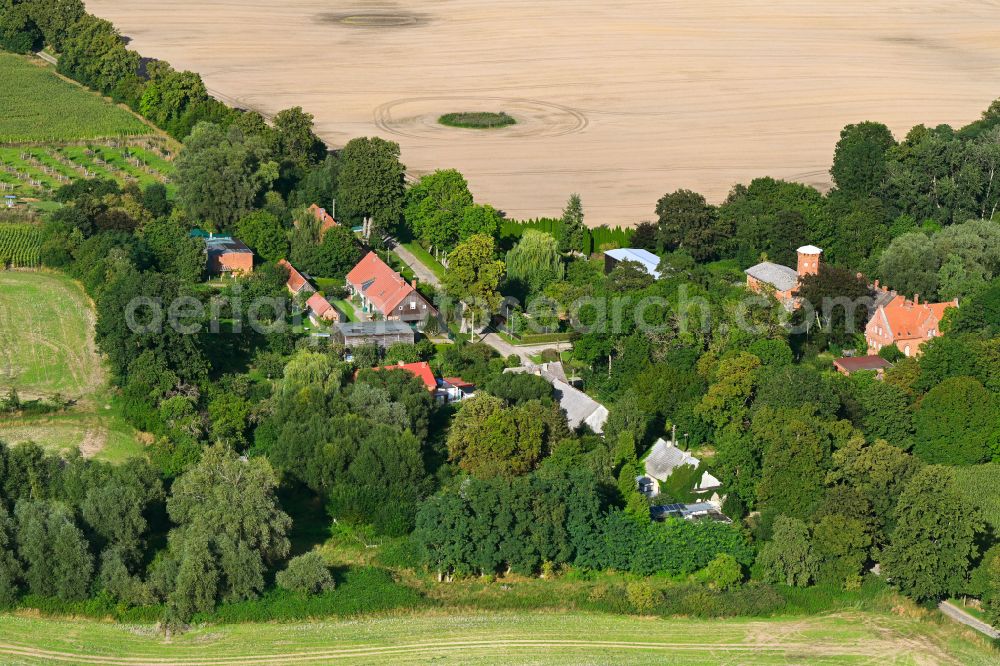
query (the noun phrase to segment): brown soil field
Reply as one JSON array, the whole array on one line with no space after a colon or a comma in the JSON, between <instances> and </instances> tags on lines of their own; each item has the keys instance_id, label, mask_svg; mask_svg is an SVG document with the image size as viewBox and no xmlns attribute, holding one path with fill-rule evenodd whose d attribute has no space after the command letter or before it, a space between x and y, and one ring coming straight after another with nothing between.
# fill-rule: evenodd
<instances>
[{"instance_id":1,"label":"brown soil field","mask_svg":"<svg viewBox=\"0 0 1000 666\"><path fill-rule=\"evenodd\" d=\"M900 138L915 123L962 125L975 119L1000 93L1000 0L952 0L942 3L871 0L809 1L683 0L507 0L410 0L406 2L351 0L86 0L89 11L114 22L140 52L201 73L212 92L225 101L269 113L298 104L315 115L319 134L335 147L356 136L377 135L399 142L412 175L454 166L466 175L476 196L518 218L558 213L571 191L581 193L589 224L629 224L652 217L656 199L665 192L690 187L719 202L734 183L767 174L825 187L834 146L843 125L864 120L884 121ZM459 111L507 111L518 124L495 130L450 129L435 122L441 114Z\"/></svg>"}]
</instances>

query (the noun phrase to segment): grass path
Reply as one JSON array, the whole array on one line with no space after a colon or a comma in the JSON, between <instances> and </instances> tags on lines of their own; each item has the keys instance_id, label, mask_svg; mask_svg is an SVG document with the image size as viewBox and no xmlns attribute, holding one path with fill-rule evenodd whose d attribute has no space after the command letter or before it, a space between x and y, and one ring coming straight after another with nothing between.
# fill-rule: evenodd
<instances>
[{"instance_id":1,"label":"grass path","mask_svg":"<svg viewBox=\"0 0 1000 666\"><path fill-rule=\"evenodd\" d=\"M0 615L0 654L6 655L5 663L37 663L195 665L350 663L408 663L447 659L461 664L536 663L716 664L721 663L783 664L788 663L869 664L995 664L998 656L984 640L955 626L925 619L857 612L812 617L765 620L715 620L665 619L579 613L503 613L422 614L328 622L202 626L166 640L151 627L89 621Z\"/></svg>"}]
</instances>

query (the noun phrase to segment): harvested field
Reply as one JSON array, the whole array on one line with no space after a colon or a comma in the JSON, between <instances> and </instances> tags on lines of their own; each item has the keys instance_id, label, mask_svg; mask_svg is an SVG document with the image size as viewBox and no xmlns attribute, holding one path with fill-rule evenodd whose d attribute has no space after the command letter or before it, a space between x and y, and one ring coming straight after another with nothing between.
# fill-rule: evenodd
<instances>
[{"instance_id":1,"label":"harvested field","mask_svg":"<svg viewBox=\"0 0 1000 666\"><path fill-rule=\"evenodd\" d=\"M451 166L465 173L476 196L520 218L558 213L570 192L580 192L591 224L628 224L651 217L658 196L680 187L696 189L718 202L733 184L766 174L826 187L834 144L843 125L868 119L886 122L899 137L916 123L961 125L975 119L1000 93L996 78L1000 62L997 0L959 0L945 4L866 0L836 2L717 0L674 2L571 0L488 2L481 0L413 0L409 2L346 0L245 0L241 2L88 0L87 9L116 23L143 55L166 59L179 69L195 69L223 100L269 112L299 104L316 116L319 133L335 147L356 136L377 134L400 142L404 161L414 174ZM482 133L444 126L436 118L451 111L498 111L513 114L518 124Z\"/></svg>"},{"instance_id":2,"label":"harvested field","mask_svg":"<svg viewBox=\"0 0 1000 666\"><path fill-rule=\"evenodd\" d=\"M27 616L0 616L0 653L24 664L60 661L73 663L187 665L223 666L240 664L415 663L443 660L465 664L575 664L586 663L703 665L724 663L755 664L995 664L996 654L982 639L953 625L868 613L824 616L806 619L740 620L701 620L646 618L576 613L437 614L289 624L202 625L165 641L151 626L121 625L84 620L41 619Z\"/></svg>"}]
</instances>

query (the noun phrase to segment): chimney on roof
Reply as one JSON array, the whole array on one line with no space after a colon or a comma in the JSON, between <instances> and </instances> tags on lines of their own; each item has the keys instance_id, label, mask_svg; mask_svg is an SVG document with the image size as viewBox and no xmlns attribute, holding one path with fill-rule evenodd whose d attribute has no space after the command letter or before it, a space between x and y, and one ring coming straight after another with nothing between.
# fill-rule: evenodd
<instances>
[{"instance_id":1,"label":"chimney on roof","mask_svg":"<svg viewBox=\"0 0 1000 666\"><path fill-rule=\"evenodd\" d=\"M414 290L418 289L417 288L417 282L418 282L416 278L413 278L411 281L411 285Z\"/></svg>"},{"instance_id":2,"label":"chimney on roof","mask_svg":"<svg viewBox=\"0 0 1000 666\"><path fill-rule=\"evenodd\" d=\"M880 286L880 282L877 278L874 282L874 287L877 291L878 290Z\"/></svg>"},{"instance_id":3,"label":"chimney on roof","mask_svg":"<svg viewBox=\"0 0 1000 666\"><path fill-rule=\"evenodd\" d=\"M398 362L397 360L397 365L401 367L405 365L405 363L403 360L399 360Z\"/></svg>"},{"instance_id":4,"label":"chimney on roof","mask_svg":"<svg viewBox=\"0 0 1000 666\"><path fill-rule=\"evenodd\" d=\"M913 304L916 305L920 304L919 303L919 294L917 293L918 294L914 294Z\"/></svg>"}]
</instances>

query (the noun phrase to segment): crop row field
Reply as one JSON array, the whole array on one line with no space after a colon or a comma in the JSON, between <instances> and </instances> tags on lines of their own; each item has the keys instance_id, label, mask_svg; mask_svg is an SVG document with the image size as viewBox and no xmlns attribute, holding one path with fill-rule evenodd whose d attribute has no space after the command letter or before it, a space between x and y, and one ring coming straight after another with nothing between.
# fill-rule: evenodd
<instances>
[{"instance_id":1,"label":"crop row field","mask_svg":"<svg viewBox=\"0 0 1000 666\"><path fill-rule=\"evenodd\" d=\"M0 269L11 268L30 268L37 267L39 263L40 245L40 239L38 227L34 225L0 223Z\"/></svg>"},{"instance_id":2,"label":"crop row field","mask_svg":"<svg viewBox=\"0 0 1000 666\"><path fill-rule=\"evenodd\" d=\"M51 67L40 61L0 51L0 110L0 143L45 142L56 142L152 135L156 131L128 110L56 74Z\"/></svg>"},{"instance_id":3,"label":"crop row field","mask_svg":"<svg viewBox=\"0 0 1000 666\"><path fill-rule=\"evenodd\" d=\"M91 178L113 179L121 184L134 183L143 186L153 183L169 183L172 169L172 156L164 144L154 139L145 139L133 142L117 141L79 145L46 145L26 147L0 147L0 195L45 198L61 186L78 179Z\"/></svg>"}]
</instances>

